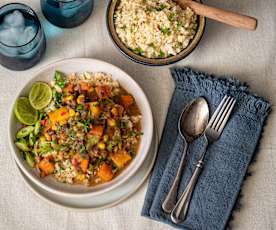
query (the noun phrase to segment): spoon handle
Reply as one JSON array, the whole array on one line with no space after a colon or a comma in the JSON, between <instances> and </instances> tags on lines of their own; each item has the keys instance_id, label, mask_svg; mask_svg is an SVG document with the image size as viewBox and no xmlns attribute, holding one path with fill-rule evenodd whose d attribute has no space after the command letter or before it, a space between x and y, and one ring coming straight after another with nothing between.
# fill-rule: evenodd
<instances>
[{"instance_id":1,"label":"spoon handle","mask_svg":"<svg viewBox=\"0 0 276 230\"><path fill-rule=\"evenodd\" d=\"M180 5L184 6L188 6L192 9L193 9L196 14L210 18L235 27L251 30L256 30L257 24L257 19L252 17L240 14L225 10L210 6L205 5L195 1L185 0L176 0Z\"/></svg>"},{"instance_id":2,"label":"spoon handle","mask_svg":"<svg viewBox=\"0 0 276 230\"><path fill-rule=\"evenodd\" d=\"M207 148L208 146L208 141L203 152L198 162L191 178L186 188L182 194L180 198L173 209L171 213L171 220L175 223L177 224L184 221L186 218L191 200L193 193L199 177L203 169L204 165L204 160L206 153Z\"/></svg>"},{"instance_id":3,"label":"spoon handle","mask_svg":"<svg viewBox=\"0 0 276 230\"><path fill-rule=\"evenodd\" d=\"M203 168L203 162L198 162L198 163L194 172L185 190L181 196L179 200L173 209L171 213L171 220L175 223L177 224L185 220L187 215L189 206L192 196L195 186Z\"/></svg>"},{"instance_id":4,"label":"spoon handle","mask_svg":"<svg viewBox=\"0 0 276 230\"><path fill-rule=\"evenodd\" d=\"M184 147L180 163L178 168L177 173L174 180L172 185L163 203L162 204L162 208L166 213L170 213L172 210L176 202L177 193L181 177L183 169L185 164L185 160L188 147L188 144L185 140L184 142Z\"/></svg>"}]
</instances>

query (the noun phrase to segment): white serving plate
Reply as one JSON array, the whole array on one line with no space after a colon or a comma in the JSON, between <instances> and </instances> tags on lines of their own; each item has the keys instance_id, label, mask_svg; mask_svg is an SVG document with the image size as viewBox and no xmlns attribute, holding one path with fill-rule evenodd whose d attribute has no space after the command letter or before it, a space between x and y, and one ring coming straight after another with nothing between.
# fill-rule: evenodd
<instances>
[{"instance_id":1,"label":"white serving plate","mask_svg":"<svg viewBox=\"0 0 276 230\"><path fill-rule=\"evenodd\" d=\"M91 196L77 197L71 198L53 193L50 193L42 188L38 186L30 180L16 164L19 173L28 187L39 197L45 201L49 203L63 208L76 210L81 211L94 211L108 208L116 205L120 203L129 197L137 191L140 186L144 183L150 173L155 161L157 153L158 145L158 136L159 135L155 134L149 151L143 165L139 169L135 175L125 182L118 187L112 190L100 195L95 196Z\"/></svg>"},{"instance_id":2,"label":"white serving plate","mask_svg":"<svg viewBox=\"0 0 276 230\"><path fill-rule=\"evenodd\" d=\"M122 87L124 88L133 95L140 109L142 116L142 120L141 120L143 136L142 135L140 146L137 155L126 169L115 178L109 182L92 187L88 187L81 185L71 185L58 182L52 175L42 179L36 170L30 168L22 157L22 155L15 145L14 140L15 134L18 129L18 123L11 108L10 114L9 127L9 135L11 151L17 164L27 177L30 180L38 186L49 192L64 196L70 197L71 198L81 196L81 197L102 194L118 187L127 180L134 175L143 163L147 156L152 141L153 133L153 121L151 109L148 101L143 91L137 83L126 73L117 67L108 63L99 60L86 58L73 58L71 59L67 59L50 64L39 70L30 81L25 84L25 86L18 94L15 98L15 100L20 96L26 96L30 90L32 84L36 81L42 81L49 82L53 79L54 73L57 70L64 72L68 74L73 72L80 73L87 71L90 72L104 72L112 75L113 79L118 80Z\"/></svg>"}]
</instances>

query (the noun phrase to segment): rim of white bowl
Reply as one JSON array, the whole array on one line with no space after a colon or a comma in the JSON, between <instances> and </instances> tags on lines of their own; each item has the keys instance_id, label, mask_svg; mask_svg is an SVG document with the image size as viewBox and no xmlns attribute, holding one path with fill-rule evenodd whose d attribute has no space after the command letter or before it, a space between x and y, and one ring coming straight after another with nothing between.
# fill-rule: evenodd
<instances>
[{"instance_id":1,"label":"rim of white bowl","mask_svg":"<svg viewBox=\"0 0 276 230\"><path fill-rule=\"evenodd\" d=\"M44 190L64 196L68 197L91 196L96 196L111 190L119 186L126 181L136 173L139 168L143 163L149 151L153 137L153 117L151 108L147 97L142 89L138 83L128 74L124 71L118 67L114 65L104 61L98 59L86 58L68 58L53 62L41 68L37 71L33 73L33 77L27 81L21 89L16 95L11 107L9 115L8 126L9 143L12 154L15 160L22 171L27 177L39 186L43 188ZM33 79L46 70L54 65L59 64L65 63L70 61L81 62L85 61L88 62L97 62L107 66L107 74L108 72L108 67L116 70L120 72L127 77L131 84L138 88L141 94L144 99L145 105L148 112L149 120L149 124L147 124L147 129L149 129L149 144L145 147L144 151L146 152L140 160L132 169L129 174L120 180L116 183L105 188L95 191L89 191L77 193L73 192L62 191L52 187L48 186L40 181L40 180L36 178L25 168L21 162L22 161L15 152L15 147L13 142L14 138L11 134L11 129L12 117L14 116L13 111L13 106L25 87L33 81Z\"/></svg>"}]
</instances>

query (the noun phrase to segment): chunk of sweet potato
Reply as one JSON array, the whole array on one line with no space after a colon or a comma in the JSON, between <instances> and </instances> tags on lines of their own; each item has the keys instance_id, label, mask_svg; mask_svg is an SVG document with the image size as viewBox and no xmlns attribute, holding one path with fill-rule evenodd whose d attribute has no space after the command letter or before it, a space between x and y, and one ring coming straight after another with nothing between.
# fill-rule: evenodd
<instances>
[{"instance_id":1,"label":"chunk of sweet potato","mask_svg":"<svg viewBox=\"0 0 276 230\"><path fill-rule=\"evenodd\" d=\"M118 168L123 168L132 158L128 152L124 150L119 150L118 152L111 154L111 158L112 160Z\"/></svg>"},{"instance_id":2,"label":"chunk of sweet potato","mask_svg":"<svg viewBox=\"0 0 276 230\"><path fill-rule=\"evenodd\" d=\"M82 159L81 162L81 169L85 174L86 172L89 164L89 160L87 159Z\"/></svg>"},{"instance_id":3,"label":"chunk of sweet potato","mask_svg":"<svg viewBox=\"0 0 276 230\"><path fill-rule=\"evenodd\" d=\"M49 161L49 159L45 158L39 162L38 166L39 168L42 172L42 176L46 176L52 174L54 171L54 163Z\"/></svg>"},{"instance_id":4,"label":"chunk of sweet potato","mask_svg":"<svg viewBox=\"0 0 276 230\"><path fill-rule=\"evenodd\" d=\"M67 119L68 120L70 116L69 115L69 111L67 107L62 107L58 109L50 112L49 114L49 118L51 123L51 126L53 126L57 123L58 123L62 125L67 123Z\"/></svg>"},{"instance_id":5,"label":"chunk of sweet potato","mask_svg":"<svg viewBox=\"0 0 276 230\"><path fill-rule=\"evenodd\" d=\"M130 95L122 95L121 98L121 104L126 108L130 106L134 103L134 98Z\"/></svg>"},{"instance_id":6,"label":"chunk of sweet potato","mask_svg":"<svg viewBox=\"0 0 276 230\"><path fill-rule=\"evenodd\" d=\"M98 125L93 125L89 133L89 134L100 137L103 135L104 130L104 126Z\"/></svg>"},{"instance_id":7,"label":"chunk of sweet potato","mask_svg":"<svg viewBox=\"0 0 276 230\"><path fill-rule=\"evenodd\" d=\"M106 163L102 163L104 164L101 164L98 170L97 174L98 176L101 180L106 182L111 180L113 178L114 174L113 174L111 166Z\"/></svg>"},{"instance_id":8,"label":"chunk of sweet potato","mask_svg":"<svg viewBox=\"0 0 276 230\"><path fill-rule=\"evenodd\" d=\"M97 118L99 117L101 113L101 109L99 105L98 106L98 102L93 102L89 103L89 109L90 107L91 115L94 117L92 118Z\"/></svg>"},{"instance_id":9,"label":"chunk of sweet potato","mask_svg":"<svg viewBox=\"0 0 276 230\"><path fill-rule=\"evenodd\" d=\"M73 93L74 91L74 85L71 83L70 83L66 84L66 85L63 89L63 91L67 94Z\"/></svg>"},{"instance_id":10,"label":"chunk of sweet potato","mask_svg":"<svg viewBox=\"0 0 276 230\"><path fill-rule=\"evenodd\" d=\"M92 89L93 91L92 85L87 82L80 82L79 85L80 85L80 89L83 91L88 91L89 93Z\"/></svg>"}]
</instances>

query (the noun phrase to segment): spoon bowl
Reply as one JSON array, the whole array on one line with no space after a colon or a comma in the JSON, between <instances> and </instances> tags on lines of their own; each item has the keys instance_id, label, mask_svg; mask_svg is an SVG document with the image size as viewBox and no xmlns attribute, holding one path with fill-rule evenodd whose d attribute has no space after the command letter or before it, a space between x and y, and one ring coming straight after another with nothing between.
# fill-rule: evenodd
<instances>
[{"instance_id":1,"label":"spoon bowl","mask_svg":"<svg viewBox=\"0 0 276 230\"><path fill-rule=\"evenodd\" d=\"M204 131L207 126L209 118L209 110L207 102L203 97L199 97L190 103L183 111L180 117L178 124L178 129L183 139L184 139L189 143L190 143L201 135Z\"/></svg>"}]
</instances>

